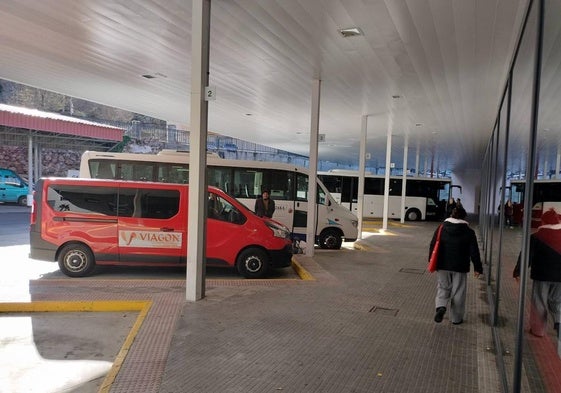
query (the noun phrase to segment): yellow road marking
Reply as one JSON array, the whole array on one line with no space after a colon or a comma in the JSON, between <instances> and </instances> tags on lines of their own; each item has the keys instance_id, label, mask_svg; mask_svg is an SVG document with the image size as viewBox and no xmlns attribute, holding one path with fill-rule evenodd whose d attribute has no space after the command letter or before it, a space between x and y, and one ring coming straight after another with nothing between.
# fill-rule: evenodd
<instances>
[{"instance_id":1,"label":"yellow road marking","mask_svg":"<svg viewBox=\"0 0 561 393\"><path fill-rule=\"evenodd\" d=\"M118 373L147 314L152 304L152 301L44 301L35 301L37 302L19 303L0 303L0 313L8 313L51 312L108 312L131 311L139 311L139 315L124 342L100 388L98 393L108 393Z\"/></svg>"}]
</instances>

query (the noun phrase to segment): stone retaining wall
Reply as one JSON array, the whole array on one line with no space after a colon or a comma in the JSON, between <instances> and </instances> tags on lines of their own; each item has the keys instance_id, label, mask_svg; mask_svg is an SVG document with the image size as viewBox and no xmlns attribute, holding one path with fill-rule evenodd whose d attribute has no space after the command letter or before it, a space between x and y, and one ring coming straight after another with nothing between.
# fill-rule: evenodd
<instances>
[{"instance_id":1,"label":"stone retaining wall","mask_svg":"<svg viewBox=\"0 0 561 393\"><path fill-rule=\"evenodd\" d=\"M41 176L59 176L66 177L69 169L79 169L82 151L74 151L58 149L43 149L41 156L42 163ZM6 146L0 146L0 167L13 170L23 177L27 177L28 171L28 151L27 147Z\"/></svg>"}]
</instances>

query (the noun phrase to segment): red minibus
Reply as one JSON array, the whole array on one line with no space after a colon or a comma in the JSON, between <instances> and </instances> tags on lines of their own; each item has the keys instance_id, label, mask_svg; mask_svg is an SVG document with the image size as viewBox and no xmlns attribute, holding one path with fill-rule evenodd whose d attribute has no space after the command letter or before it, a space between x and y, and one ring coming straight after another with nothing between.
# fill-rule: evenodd
<instances>
[{"instance_id":1,"label":"red minibus","mask_svg":"<svg viewBox=\"0 0 561 393\"><path fill-rule=\"evenodd\" d=\"M37 182L34 195L30 231L30 258L57 262L62 273L72 277L82 277L92 273L96 265L178 266L186 263L187 243L188 185L163 183L67 178L44 178ZM217 188L209 187L206 262L209 266L234 266L245 278L263 278L269 269L291 266L292 244L288 228L273 220L258 217L234 198Z\"/></svg>"}]
</instances>

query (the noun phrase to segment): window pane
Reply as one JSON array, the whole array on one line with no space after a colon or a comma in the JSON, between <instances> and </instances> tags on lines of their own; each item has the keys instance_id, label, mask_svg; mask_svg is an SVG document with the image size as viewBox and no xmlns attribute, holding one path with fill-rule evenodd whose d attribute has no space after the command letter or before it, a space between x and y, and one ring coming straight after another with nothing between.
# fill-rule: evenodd
<instances>
[{"instance_id":1,"label":"window pane","mask_svg":"<svg viewBox=\"0 0 561 393\"><path fill-rule=\"evenodd\" d=\"M157 181L167 183L188 184L189 176L189 172L188 165L180 164L175 164L161 163L158 167L158 172Z\"/></svg>"},{"instance_id":2,"label":"window pane","mask_svg":"<svg viewBox=\"0 0 561 393\"><path fill-rule=\"evenodd\" d=\"M308 199L307 195L308 191L308 176L303 174L298 173L297 175L296 194L296 200L299 201L307 201Z\"/></svg>"},{"instance_id":3,"label":"window pane","mask_svg":"<svg viewBox=\"0 0 561 393\"><path fill-rule=\"evenodd\" d=\"M56 211L61 211L100 215L116 216L118 214L117 195L117 189L106 187L88 187L73 185L52 185L48 188L47 195L48 204Z\"/></svg>"},{"instance_id":4,"label":"window pane","mask_svg":"<svg viewBox=\"0 0 561 393\"><path fill-rule=\"evenodd\" d=\"M208 203L208 219L214 219L240 225L244 223L247 219L237 208L232 205L226 200L219 196L213 193L210 193Z\"/></svg>"},{"instance_id":5,"label":"window pane","mask_svg":"<svg viewBox=\"0 0 561 393\"><path fill-rule=\"evenodd\" d=\"M231 168L219 167L208 167L208 184L219 188L225 192L231 195L235 195L234 184L232 180L232 175L233 171ZM239 190L236 191L239 193Z\"/></svg>"},{"instance_id":6,"label":"window pane","mask_svg":"<svg viewBox=\"0 0 561 393\"><path fill-rule=\"evenodd\" d=\"M124 188L120 190L119 199L119 205L123 215L142 218L161 219L168 219L176 215L179 210L179 202L180 194L178 190L144 189Z\"/></svg>"},{"instance_id":7,"label":"window pane","mask_svg":"<svg viewBox=\"0 0 561 393\"><path fill-rule=\"evenodd\" d=\"M90 174L91 178L110 179L116 179L116 163L105 160L90 160L88 164L89 164Z\"/></svg>"},{"instance_id":8,"label":"window pane","mask_svg":"<svg viewBox=\"0 0 561 393\"><path fill-rule=\"evenodd\" d=\"M154 163L134 162L122 162L120 165L120 179L125 180L148 181L154 181L154 169L155 165Z\"/></svg>"}]
</instances>

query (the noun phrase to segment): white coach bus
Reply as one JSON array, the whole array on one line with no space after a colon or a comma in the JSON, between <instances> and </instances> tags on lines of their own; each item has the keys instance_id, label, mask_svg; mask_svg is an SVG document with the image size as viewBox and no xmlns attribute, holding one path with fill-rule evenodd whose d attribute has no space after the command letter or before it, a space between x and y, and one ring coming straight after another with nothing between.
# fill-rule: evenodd
<instances>
[{"instance_id":1,"label":"white coach bus","mask_svg":"<svg viewBox=\"0 0 561 393\"><path fill-rule=\"evenodd\" d=\"M295 241L306 240L308 197L308 173L307 169L283 163L223 159L216 155L210 153L207 157L208 184L219 188L242 202L253 212L256 198L260 197L264 189L270 190L270 195L275 201L276 208L273 218L291 229ZM113 153L86 151L82 156L80 168L80 178L93 178L160 182L188 184L189 178L189 153L169 150L164 150L157 154ZM343 241L355 241L358 235L357 218L350 210L337 203L324 186L317 178L317 217L315 243L326 249L339 249Z\"/></svg>"},{"instance_id":2,"label":"white coach bus","mask_svg":"<svg viewBox=\"0 0 561 393\"><path fill-rule=\"evenodd\" d=\"M406 189L404 217L406 221L431 220L441 220L445 218L445 207L451 191L451 179L439 178L428 178L408 177L406 181ZM318 176L336 201L354 212L358 211L358 171L334 170L327 172L318 172ZM378 218L383 216L385 176L366 174L365 176L363 218ZM391 176L389 188L389 206L388 217L394 219L401 219L401 206L402 184L403 180L401 176Z\"/></svg>"}]
</instances>

